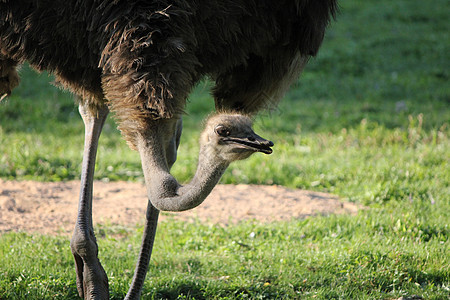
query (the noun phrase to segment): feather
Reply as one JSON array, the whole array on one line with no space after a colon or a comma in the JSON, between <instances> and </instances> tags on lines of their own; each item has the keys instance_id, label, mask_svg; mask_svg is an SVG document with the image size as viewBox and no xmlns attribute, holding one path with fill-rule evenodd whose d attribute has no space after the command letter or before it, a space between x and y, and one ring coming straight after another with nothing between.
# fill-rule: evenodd
<instances>
[{"instance_id":1,"label":"feather","mask_svg":"<svg viewBox=\"0 0 450 300\"><path fill-rule=\"evenodd\" d=\"M207 76L215 81L213 92L218 110L231 109L253 114L264 109L273 108L291 83L296 79L311 55L316 55L323 39L325 30L337 10L336 0L234 0L218 1L158 0L152 1L130 0L76 0L60 1L38 0L0 0L0 74L10 71L1 63L7 60L15 62L12 71L17 64L27 61L38 70L48 70L54 73L59 83L95 106L107 102L115 113L125 138L131 138L135 129L129 124L145 124L147 119L170 118L183 113L189 91L202 77ZM1 93L9 93L9 86Z\"/></svg>"}]
</instances>

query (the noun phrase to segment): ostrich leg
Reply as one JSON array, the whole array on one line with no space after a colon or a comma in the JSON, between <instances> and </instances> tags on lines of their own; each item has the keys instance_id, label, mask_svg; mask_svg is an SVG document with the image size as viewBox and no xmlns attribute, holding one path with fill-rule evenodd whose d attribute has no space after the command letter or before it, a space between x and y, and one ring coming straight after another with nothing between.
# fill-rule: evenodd
<instances>
[{"instance_id":1,"label":"ostrich leg","mask_svg":"<svg viewBox=\"0 0 450 300\"><path fill-rule=\"evenodd\" d=\"M124 300L132 300L139 299L145 279L151 256L154 240L156 233L157 225L159 214L159 210L155 208L149 199L146 214L146 221L142 241L140 253L131 285L127 294ZM182 131L182 121L180 118L177 122L175 134L170 141L166 151L166 158L169 169L174 164L176 157Z\"/></svg>"},{"instance_id":2,"label":"ostrich leg","mask_svg":"<svg viewBox=\"0 0 450 300\"><path fill-rule=\"evenodd\" d=\"M158 221L159 211L148 201L147 211L146 216L146 222L143 234L141 248L133 279L131 285L127 294L124 300L132 300L139 299L145 279L148 268L153 246Z\"/></svg>"},{"instance_id":3,"label":"ostrich leg","mask_svg":"<svg viewBox=\"0 0 450 300\"><path fill-rule=\"evenodd\" d=\"M77 280L77 287L80 297L87 299L108 299L109 295L108 290L108 283L107 276L98 259L98 248L93 229L92 214L93 179L95 167L95 163L98 141L100 134L109 111L106 105L96 109L80 103L79 111L85 125L85 140L82 169L80 194L77 219L73 235L70 243L72 252L75 259Z\"/></svg>"}]
</instances>

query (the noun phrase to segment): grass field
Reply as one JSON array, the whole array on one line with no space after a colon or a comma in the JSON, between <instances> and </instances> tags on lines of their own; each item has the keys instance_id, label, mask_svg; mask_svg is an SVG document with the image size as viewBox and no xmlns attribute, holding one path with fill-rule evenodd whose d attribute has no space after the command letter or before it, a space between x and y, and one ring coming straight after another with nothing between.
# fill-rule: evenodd
<instances>
[{"instance_id":1,"label":"grass field","mask_svg":"<svg viewBox=\"0 0 450 300\"><path fill-rule=\"evenodd\" d=\"M415 295L428 299L448 299L450 295L450 173L449 169L450 153L449 129L450 111L450 45L448 20L450 5L448 1L383 0L379 1L341 1L341 13L329 31L318 57L311 61L298 83L292 88L276 111L264 113L256 119L255 131L275 142L274 152L271 156L256 155L249 160L231 165L221 183L245 183L274 184L334 193L346 200L361 203L369 208L353 216L318 217L262 225L254 222L247 222L226 228L173 221L162 223L158 230L155 247L143 295L147 299L390 299ZM49 85L50 78L45 74L37 75L26 66L21 70L22 81L11 97L0 104L0 177L4 179L54 181L77 179L80 174L83 138L83 125L70 95ZM0 299L76 299L75 272L67 238L4 232L0 237ZM111 296L116 300L124 297L131 279L143 228L124 228L106 224L96 229L100 247L100 259L108 274ZM138 154L128 149L111 118L106 125L100 141L96 178L111 180L143 180ZM202 82L193 92L188 105L182 142L173 174L182 181L188 181L196 168L197 142L201 121L213 108L208 82Z\"/></svg>"}]
</instances>

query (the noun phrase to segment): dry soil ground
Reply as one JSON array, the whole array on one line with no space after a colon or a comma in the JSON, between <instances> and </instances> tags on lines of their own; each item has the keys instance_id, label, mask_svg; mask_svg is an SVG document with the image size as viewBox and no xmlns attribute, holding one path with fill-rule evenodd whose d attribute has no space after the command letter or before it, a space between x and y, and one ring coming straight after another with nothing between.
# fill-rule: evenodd
<instances>
[{"instance_id":1,"label":"dry soil ground","mask_svg":"<svg viewBox=\"0 0 450 300\"><path fill-rule=\"evenodd\" d=\"M218 185L204 203L192 210L179 213L163 213L160 220L174 218L188 221L197 218L205 222L224 224L234 223L244 220L253 219L263 222L296 218L303 218L317 214L346 213L355 213L358 208L354 204L340 201L337 196L310 191L288 189L280 186L238 185ZM48 234L71 234L76 216L79 181L61 182L5 181L0 179L0 232L17 231L37 232ZM101 223L130 225L143 224L147 202L146 191L143 184L126 182L94 182L94 223Z\"/></svg>"}]
</instances>

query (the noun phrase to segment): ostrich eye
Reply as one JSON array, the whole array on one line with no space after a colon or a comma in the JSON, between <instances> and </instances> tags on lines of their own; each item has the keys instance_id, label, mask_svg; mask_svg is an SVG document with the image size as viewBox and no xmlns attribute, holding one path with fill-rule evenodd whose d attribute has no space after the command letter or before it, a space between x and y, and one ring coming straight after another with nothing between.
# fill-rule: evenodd
<instances>
[{"instance_id":1,"label":"ostrich eye","mask_svg":"<svg viewBox=\"0 0 450 300\"><path fill-rule=\"evenodd\" d=\"M221 125L217 125L219 126L216 126L215 131L219 136L226 137L230 135L230 130L225 127Z\"/></svg>"}]
</instances>

